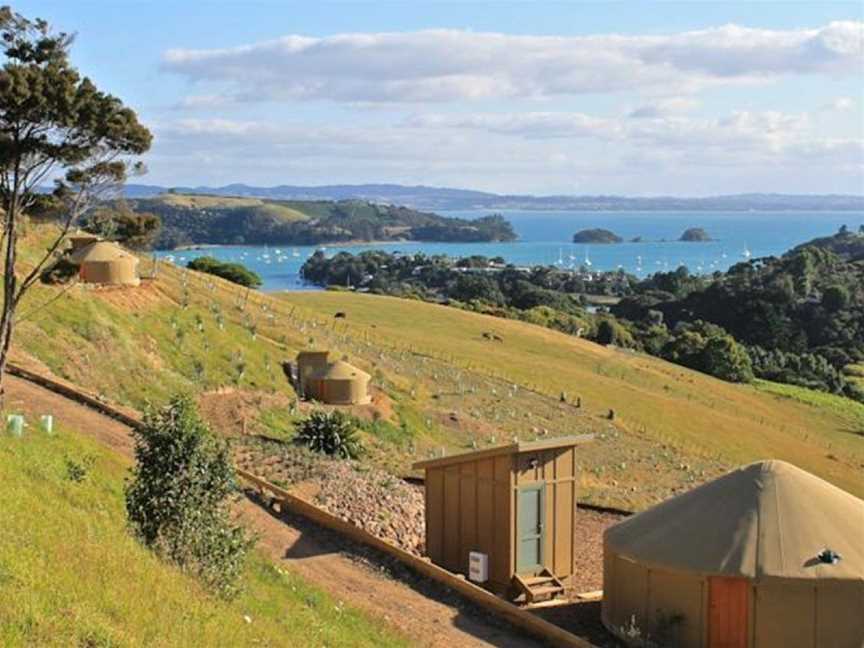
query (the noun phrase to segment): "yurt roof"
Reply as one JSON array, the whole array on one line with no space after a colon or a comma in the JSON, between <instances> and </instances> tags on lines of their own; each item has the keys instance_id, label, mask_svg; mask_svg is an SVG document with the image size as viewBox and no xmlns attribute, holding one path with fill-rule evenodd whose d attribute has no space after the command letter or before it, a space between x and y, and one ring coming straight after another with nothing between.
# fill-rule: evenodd
<instances>
[{"instance_id":1,"label":"yurt roof","mask_svg":"<svg viewBox=\"0 0 864 648\"><path fill-rule=\"evenodd\" d=\"M77 231L69 235L69 240L85 241L88 240L95 241L99 240L99 236L95 234L89 232L83 231Z\"/></svg>"},{"instance_id":2,"label":"yurt roof","mask_svg":"<svg viewBox=\"0 0 864 648\"><path fill-rule=\"evenodd\" d=\"M71 260L76 263L95 262L108 262L124 258L135 259L136 257L115 243L104 241L97 241L79 250L71 255Z\"/></svg>"},{"instance_id":3,"label":"yurt roof","mask_svg":"<svg viewBox=\"0 0 864 648\"><path fill-rule=\"evenodd\" d=\"M864 501L786 462L771 460L750 464L629 518L607 530L605 536L607 549L643 564L699 573L753 578L770 577L864 580ZM827 548L842 556L835 564L823 562L818 557Z\"/></svg>"},{"instance_id":4,"label":"yurt roof","mask_svg":"<svg viewBox=\"0 0 864 648\"><path fill-rule=\"evenodd\" d=\"M360 378L368 380L372 377L360 369L344 361L340 360L329 364L314 373L312 377L319 380L354 380Z\"/></svg>"}]
</instances>

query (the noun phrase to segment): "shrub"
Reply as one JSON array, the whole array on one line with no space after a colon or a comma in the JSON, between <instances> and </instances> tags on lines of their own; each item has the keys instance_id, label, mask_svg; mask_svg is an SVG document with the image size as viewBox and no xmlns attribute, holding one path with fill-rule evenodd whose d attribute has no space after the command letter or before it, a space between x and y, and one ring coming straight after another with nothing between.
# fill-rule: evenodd
<instances>
[{"instance_id":1,"label":"shrub","mask_svg":"<svg viewBox=\"0 0 864 648\"><path fill-rule=\"evenodd\" d=\"M174 397L163 409L148 412L143 426L134 432L137 465L126 488L126 506L130 525L141 542L152 549L161 557L198 576L211 590L226 598L231 598L239 592L238 582L246 554L252 543L242 528L231 523L226 501L238 486L226 443L214 437L199 416L191 399L187 397Z\"/></svg>"},{"instance_id":2,"label":"shrub","mask_svg":"<svg viewBox=\"0 0 864 648\"><path fill-rule=\"evenodd\" d=\"M250 270L243 265L238 263L223 262L213 257L207 256L195 258L186 264L188 268L197 271L208 273L225 279L232 282L246 287L255 288L260 287L262 283L261 277L256 273Z\"/></svg>"},{"instance_id":3,"label":"shrub","mask_svg":"<svg viewBox=\"0 0 864 648\"><path fill-rule=\"evenodd\" d=\"M622 323L610 318L604 318L599 321L595 337L595 341L601 344L608 345L614 345L626 348L631 348L635 346L635 341L632 335Z\"/></svg>"},{"instance_id":4,"label":"shrub","mask_svg":"<svg viewBox=\"0 0 864 648\"><path fill-rule=\"evenodd\" d=\"M363 450L362 444L357 435L357 426L354 420L340 411L328 412L319 410L312 412L310 416L298 423L295 442L306 447L315 452L347 459L356 459L362 454Z\"/></svg>"}]
</instances>

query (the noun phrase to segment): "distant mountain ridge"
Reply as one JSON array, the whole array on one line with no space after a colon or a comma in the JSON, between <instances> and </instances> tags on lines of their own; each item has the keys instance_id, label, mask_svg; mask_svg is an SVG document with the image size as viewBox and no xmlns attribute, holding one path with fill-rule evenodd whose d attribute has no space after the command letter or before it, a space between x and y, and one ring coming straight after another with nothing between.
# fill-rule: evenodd
<instances>
[{"instance_id":1,"label":"distant mountain ridge","mask_svg":"<svg viewBox=\"0 0 864 648\"><path fill-rule=\"evenodd\" d=\"M535 196L531 195L506 195L463 189L385 184L302 186L286 185L259 187L242 184L233 184L217 187L170 187L136 184L128 184L125 188L127 198L148 198L173 190L180 193L263 198L279 200L334 200L357 199L378 203L403 205L417 209L436 210L480 209L485 210L519 209L530 210L550 210L621 211L628 210L751 211L789 210L804 211L864 211L864 195L825 194L811 195L752 193L695 198L685 198L668 196L638 197L595 195L570 196L566 195Z\"/></svg>"}]
</instances>

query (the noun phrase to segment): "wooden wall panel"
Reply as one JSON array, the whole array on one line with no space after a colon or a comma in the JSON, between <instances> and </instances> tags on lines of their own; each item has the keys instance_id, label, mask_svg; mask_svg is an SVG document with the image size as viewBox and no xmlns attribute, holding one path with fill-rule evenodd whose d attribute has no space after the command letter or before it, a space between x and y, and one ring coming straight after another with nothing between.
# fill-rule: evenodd
<instances>
[{"instance_id":1,"label":"wooden wall panel","mask_svg":"<svg viewBox=\"0 0 864 648\"><path fill-rule=\"evenodd\" d=\"M460 465L460 498L459 502L460 532L460 545L459 549L460 571L467 573L469 565L469 552L478 550L477 541L477 523L478 509L476 467L476 462L467 462Z\"/></svg>"},{"instance_id":2,"label":"wooden wall panel","mask_svg":"<svg viewBox=\"0 0 864 648\"><path fill-rule=\"evenodd\" d=\"M443 565L452 571L459 571L460 563L460 470L458 465L444 467L444 493L443 506L444 516L443 549Z\"/></svg>"},{"instance_id":3,"label":"wooden wall panel","mask_svg":"<svg viewBox=\"0 0 864 648\"><path fill-rule=\"evenodd\" d=\"M443 470L438 468L427 469L426 480L426 548L427 554L433 562L441 563L443 559L443 548L444 520L443 511L444 491Z\"/></svg>"},{"instance_id":4,"label":"wooden wall panel","mask_svg":"<svg viewBox=\"0 0 864 648\"><path fill-rule=\"evenodd\" d=\"M572 575L574 565L574 554L573 549L574 533L575 483L571 481L555 483L554 488L555 493L554 504L555 534L554 551L552 555L554 563L554 572L558 575Z\"/></svg>"}]
</instances>

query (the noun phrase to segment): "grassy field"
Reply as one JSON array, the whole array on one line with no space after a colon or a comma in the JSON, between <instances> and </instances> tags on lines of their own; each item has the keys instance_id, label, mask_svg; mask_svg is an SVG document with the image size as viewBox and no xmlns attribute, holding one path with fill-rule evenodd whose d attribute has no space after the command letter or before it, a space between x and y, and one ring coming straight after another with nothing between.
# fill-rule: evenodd
<instances>
[{"instance_id":1,"label":"grassy field","mask_svg":"<svg viewBox=\"0 0 864 648\"><path fill-rule=\"evenodd\" d=\"M245 197L229 197L192 194L162 194L155 199L176 207L184 207L194 209L225 209L254 208L263 215L277 217L284 221L301 221L308 220L309 216L300 210L278 202L264 200L259 198Z\"/></svg>"},{"instance_id":2,"label":"grassy field","mask_svg":"<svg viewBox=\"0 0 864 648\"><path fill-rule=\"evenodd\" d=\"M596 441L583 448L583 498L594 503L638 509L745 462L773 456L789 460L859 495L864 495L864 440L845 413L818 401L771 391L769 386L735 386L647 356L606 348L543 328L414 301L335 292L268 295L244 289L214 277L159 263L157 276L135 289L98 290L78 285L67 288L40 286L26 301L15 343L16 352L41 362L57 374L122 403L140 408L180 390L202 395L216 429L243 429L286 439L295 416L287 411L296 398L279 366L302 349L325 348L372 373L376 404L357 413L380 422L363 431L369 450L366 461L404 475L415 460L510 440L592 433ZM152 262L145 258L141 267L145 277L152 275ZM482 333L495 333L503 342L489 341ZM333 319L336 311L347 312L347 319ZM29 254L39 247L34 233Z\"/></svg>"},{"instance_id":3,"label":"grassy field","mask_svg":"<svg viewBox=\"0 0 864 648\"><path fill-rule=\"evenodd\" d=\"M159 561L127 534L121 489L128 466L117 456L64 430L54 437L34 432L19 438L0 433L0 512L0 646L255 646L405 646L408 642L382 628L380 623L346 607L293 574L280 570L253 551L244 576L245 592L233 602L224 602L205 593L194 579ZM69 478L72 464L87 467L82 482Z\"/></svg>"},{"instance_id":4,"label":"grassy field","mask_svg":"<svg viewBox=\"0 0 864 648\"><path fill-rule=\"evenodd\" d=\"M581 397L583 406L599 416L613 408L621 431L676 448L691 456L712 457L731 465L769 457L786 459L861 496L864 491L864 430L849 413L862 406L842 398L830 401L805 390L794 393L762 384L754 386L733 385L650 357L601 346L539 327L420 302L340 292L283 293L281 300L325 317L341 310L347 314L346 324L358 335L365 334L383 343L405 346L534 390L553 398L561 393ZM491 332L504 339L501 343L489 342L482 333Z\"/></svg>"}]
</instances>

